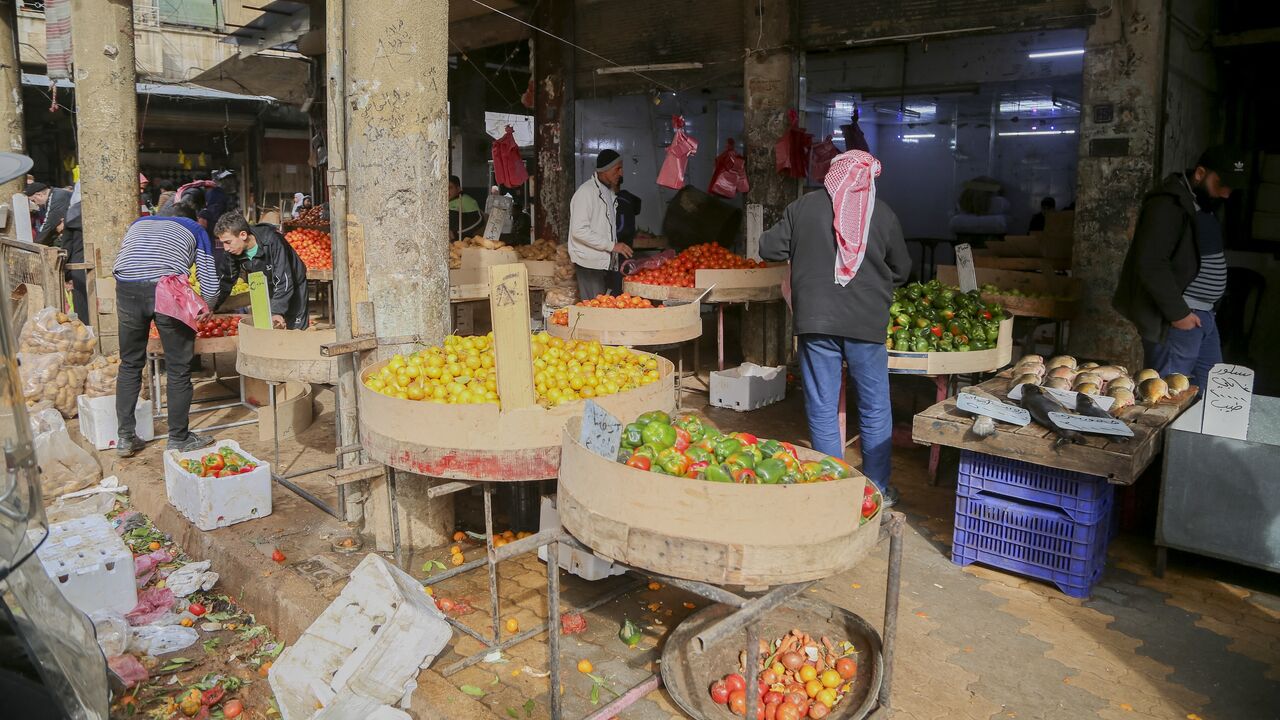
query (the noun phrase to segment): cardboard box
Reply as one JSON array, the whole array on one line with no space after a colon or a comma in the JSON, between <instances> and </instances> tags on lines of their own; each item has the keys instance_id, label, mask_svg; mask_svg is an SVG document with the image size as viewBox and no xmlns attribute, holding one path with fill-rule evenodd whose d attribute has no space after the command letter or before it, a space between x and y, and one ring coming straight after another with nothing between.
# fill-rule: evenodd
<instances>
[{"instance_id":1,"label":"cardboard box","mask_svg":"<svg viewBox=\"0 0 1280 720\"><path fill-rule=\"evenodd\" d=\"M763 368L748 362L738 367L723 371L713 371L710 376L710 405L740 411L750 411L785 399L786 383L786 366L779 366L775 368Z\"/></svg>"}]
</instances>

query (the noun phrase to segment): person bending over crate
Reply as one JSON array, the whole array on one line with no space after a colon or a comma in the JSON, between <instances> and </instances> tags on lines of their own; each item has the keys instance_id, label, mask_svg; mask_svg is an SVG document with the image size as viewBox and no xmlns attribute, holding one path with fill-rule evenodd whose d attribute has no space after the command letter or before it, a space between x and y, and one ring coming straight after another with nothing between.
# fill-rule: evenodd
<instances>
[{"instance_id":1,"label":"person bending over crate","mask_svg":"<svg viewBox=\"0 0 1280 720\"><path fill-rule=\"evenodd\" d=\"M266 224L250 226L246 219L234 210L221 216L215 224L214 235L226 254L219 268L219 289L214 308L228 297L238 277L261 271L266 277L272 317L272 326L276 329L306 329L310 323L307 308L307 282L306 267L294 250L273 226Z\"/></svg>"}]
</instances>

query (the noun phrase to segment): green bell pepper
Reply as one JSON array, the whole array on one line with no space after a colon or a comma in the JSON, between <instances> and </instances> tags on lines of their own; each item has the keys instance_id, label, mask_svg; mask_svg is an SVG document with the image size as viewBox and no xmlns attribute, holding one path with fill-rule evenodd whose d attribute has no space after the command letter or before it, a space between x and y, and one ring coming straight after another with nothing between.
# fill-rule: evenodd
<instances>
[{"instance_id":1,"label":"green bell pepper","mask_svg":"<svg viewBox=\"0 0 1280 720\"><path fill-rule=\"evenodd\" d=\"M728 469L722 465L713 463L707 466L703 471L703 476L705 480L713 482L732 483L733 479Z\"/></svg>"},{"instance_id":2,"label":"green bell pepper","mask_svg":"<svg viewBox=\"0 0 1280 720\"><path fill-rule=\"evenodd\" d=\"M637 423L629 423L623 429L621 446L625 448L636 448L644 443L642 436L643 426Z\"/></svg>"},{"instance_id":3,"label":"green bell pepper","mask_svg":"<svg viewBox=\"0 0 1280 720\"><path fill-rule=\"evenodd\" d=\"M690 460L687 456L673 448L666 448L658 455L658 463L666 473L675 476L683 476L687 471L690 464Z\"/></svg>"},{"instance_id":4,"label":"green bell pepper","mask_svg":"<svg viewBox=\"0 0 1280 720\"><path fill-rule=\"evenodd\" d=\"M730 467L755 468L757 464L755 457L745 449L728 455L723 462Z\"/></svg>"},{"instance_id":5,"label":"green bell pepper","mask_svg":"<svg viewBox=\"0 0 1280 720\"><path fill-rule=\"evenodd\" d=\"M730 437L725 437L716 442L715 449L715 454L718 461L723 462L729 456L743 449L743 444L740 440Z\"/></svg>"},{"instance_id":6,"label":"green bell pepper","mask_svg":"<svg viewBox=\"0 0 1280 720\"><path fill-rule=\"evenodd\" d=\"M637 418L636 423L645 426L656 421L665 424L670 424L670 417L667 413L660 411L649 411L641 415Z\"/></svg>"},{"instance_id":7,"label":"green bell pepper","mask_svg":"<svg viewBox=\"0 0 1280 720\"><path fill-rule=\"evenodd\" d=\"M781 482L783 477L787 472L787 468L780 460L769 458L758 463L755 468L757 476L760 482L764 484L777 484Z\"/></svg>"},{"instance_id":8,"label":"green bell pepper","mask_svg":"<svg viewBox=\"0 0 1280 720\"><path fill-rule=\"evenodd\" d=\"M672 446L676 441L676 433L675 428L664 422L659 422L655 420L645 425L642 431L642 438L645 443L654 445L664 449Z\"/></svg>"},{"instance_id":9,"label":"green bell pepper","mask_svg":"<svg viewBox=\"0 0 1280 720\"><path fill-rule=\"evenodd\" d=\"M685 455L689 458L691 462L700 462L715 463L715 456L713 451L709 451L699 446L692 446L685 451Z\"/></svg>"}]
</instances>

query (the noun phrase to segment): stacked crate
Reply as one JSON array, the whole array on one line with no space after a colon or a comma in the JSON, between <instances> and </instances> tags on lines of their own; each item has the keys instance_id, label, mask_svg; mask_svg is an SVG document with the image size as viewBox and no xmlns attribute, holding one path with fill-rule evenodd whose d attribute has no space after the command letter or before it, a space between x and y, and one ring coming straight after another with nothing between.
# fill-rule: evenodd
<instances>
[{"instance_id":1,"label":"stacked crate","mask_svg":"<svg viewBox=\"0 0 1280 720\"><path fill-rule=\"evenodd\" d=\"M962 566L975 562L1049 581L1071 597L1086 598L1101 576L1112 531L1113 486L1102 477L1049 467L963 450L959 469L952 560Z\"/></svg>"}]
</instances>

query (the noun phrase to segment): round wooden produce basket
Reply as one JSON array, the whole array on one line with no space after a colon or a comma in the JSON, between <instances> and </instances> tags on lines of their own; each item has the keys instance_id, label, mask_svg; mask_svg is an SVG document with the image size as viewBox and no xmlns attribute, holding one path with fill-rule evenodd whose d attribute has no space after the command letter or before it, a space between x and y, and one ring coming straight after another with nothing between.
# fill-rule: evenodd
<instances>
[{"instance_id":1,"label":"round wooden produce basket","mask_svg":"<svg viewBox=\"0 0 1280 720\"><path fill-rule=\"evenodd\" d=\"M702 336L702 325L699 303L689 302L653 308L636 308L622 309L569 306L567 325L547 323L547 333L565 339L592 340L611 345L636 346L664 345L687 341Z\"/></svg>"},{"instance_id":2,"label":"round wooden produce basket","mask_svg":"<svg viewBox=\"0 0 1280 720\"><path fill-rule=\"evenodd\" d=\"M691 288L630 282L624 282L624 292L653 300L696 300L709 288L714 287L702 301L710 303L758 302L782 299L781 287L790 270L786 264L774 264L764 268L731 270L696 270L695 275L695 287Z\"/></svg>"},{"instance_id":3,"label":"round wooden produce basket","mask_svg":"<svg viewBox=\"0 0 1280 720\"><path fill-rule=\"evenodd\" d=\"M240 342L236 365L237 371L245 376L273 382L286 382L291 381L332 385L338 383L338 358L322 357L320 347L336 341L335 329L298 330L258 329L249 322L242 322L239 329Z\"/></svg>"},{"instance_id":4,"label":"round wooden produce basket","mask_svg":"<svg viewBox=\"0 0 1280 720\"><path fill-rule=\"evenodd\" d=\"M564 428L557 502L563 527L604 558L671 576L721 585L772 586L824 578L854 567L870 550L878 536L878 516L860 525L865 476L818 483L783 485L740 485L669 476L629 467L590 451L579 440L581 418L574 418ZM802 460L822 457L802 449ZM634 415L618 415L628 422Z\"/></svg>"},{"instance_id":5,"label":"round wooden produce basket","mask_svg":"<svg viewBox=\"0 0 1280 720\"><path fill-rule=\"evenodd\" d=\"M997 346L989 350L962 352L913 352L889 350L888 365L890 373L929 375L963 374L995 371L1009 364L1011 360L1013 319L1009 317L1001 320Z\"/></svg>"},{"instance_id":6,"label":"round wooden produce basket","mask_svg":"<svg viewBox=\"0 0 1280 720\"><path fill-rule=\"evenodd\" d=\"M728 673L739 672L739 658L746 645L747 633L744 628L708 649L702 651L695 637L734 613L734 608L717 603L697 612L679 624L666 640L660 666L663 684L677 705L692 717L701 720L733 720L727 706L715 704L709 697L708 687ZM761 617L757 625L758 639L767 641L797 629L816 637L829 637L833 643L848 640L858 653L853 656L858 666L853 687L827 717L831 720L860 720L873 708L883 680L883 659L881 639L875 629L860 616L820 601L799 597Z\"/></svg>"},{"instance_id":7,"label":"round wooden produce basket","mask_svg":"<svg viewBox=\"0 0 1280 720\"><path fill-rule=\"evenodd\" d=\"M520 481L556 478L561 464L562 431L566 421L584 412L581 401L547 409L538 405L503 412L496 404L453 405L391 398L368 389L362 381L386 363L381 361L363 370L358 394L361 440L371 459L398 469L432 477L486 481ZM631 391L595 398L596 402L618 418L633 418L648 410L674 411L674 364L658 356L660 380Z\"/></svg>"}]
</instances>

